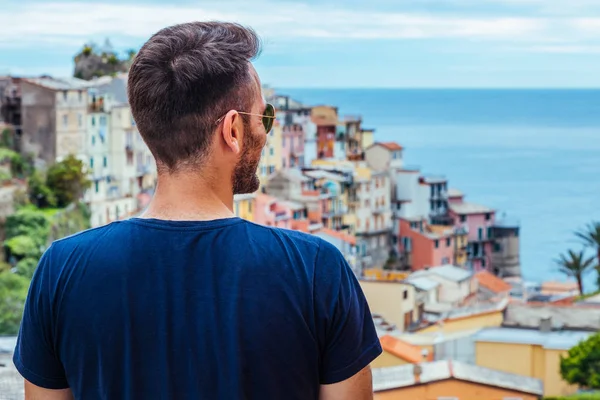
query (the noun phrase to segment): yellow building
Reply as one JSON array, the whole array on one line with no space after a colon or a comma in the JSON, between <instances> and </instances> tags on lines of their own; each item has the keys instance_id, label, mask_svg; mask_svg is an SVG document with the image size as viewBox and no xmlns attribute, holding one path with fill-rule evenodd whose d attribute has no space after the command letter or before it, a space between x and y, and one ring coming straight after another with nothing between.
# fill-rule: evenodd
<instances>
[{"instance_id":1,"label":"yellow building","mask_svg":"<svg viewBox=\"0 0 600 400\"><path fill-rule=\"evenodd\" d=\"M254 214L255 208L256 194L242 194L240 195L234 195L234 211L237 216L243 219L254 222Z\"/></svg>"},{"instance_id":2,"label":"yellow building","mask_svg":"<svg viewBox=\"0 0 600 400\"><path fill-rule=\"evenodd\" d=\"M481 366L539 379L544 383L544 396L567 396L576 392L578 388L568 384L561 379L559 368L561 355L566 355L568 350L590 336L593 332L577 331L547 331L512 328L492 328L483 330L474 336L476 364Z\"/></svg>"},{"instance_id":3,"label":"yellow building","mask_svg":"<svg viewBox=\"0 0 600 400\"><path fill-rule=\"evenodd\" d=\"M407 329L411 323L419 321L421 317L419 310L416 304L415 288L411 285L401 282L383 281L361 280L360 284L369 305L371 312L380 316L386 321L395 325L398 330L402 332Z\"/></svg>"},{"instance_id":4,"label":"yellow building","mask_svg":"<svg viewBox=\"0 0 600 400\"><path fill-rule=\"evenodd\" d=\"M361 132L361 146L363 151L365 150L374 144L374 130L370 129L363 129Z\"/></svg>"},{"instance_id":5,"label":"yellow building","mask_svg":"<svg viewBox=\"0 0 600 400\"><path fill-rule=\"evenodd\" d=\"M258 169L258 174L261 185L261 187L264 187L268 181L268 178L276 171L281 169L283 164L282 153L282 148L283 130L281 125L276 121L270 134L269 132L267 143L263 149L261 158Z\"/></svg>"}]
</instances>

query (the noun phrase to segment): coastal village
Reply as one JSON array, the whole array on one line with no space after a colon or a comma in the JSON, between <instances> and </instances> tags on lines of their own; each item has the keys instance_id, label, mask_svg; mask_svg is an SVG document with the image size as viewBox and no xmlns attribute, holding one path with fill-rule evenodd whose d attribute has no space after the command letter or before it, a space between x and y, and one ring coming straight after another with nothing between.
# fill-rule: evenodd
<instances>
[{"instance_id":1,"label":"coastal village","mask_svg":"<svg viewBox=\"0 0 600 400\"><path fill-rule=\"evenodd\" d=\"M258 224L301 231L320 237L338 247L353 270L367 298L385 352L372 363L375 399L411 399L528 400L573 395L582 388L566 382L561 375L561 357L600 329L600 296L582 297L577 283L561 282L526 283L521 277L519 225L503 216L501 211L477 203L442 175L429 175L404 163L405 152L400 131L397 142L378 141L374 127L364 126L360 115L341 115L336 105L308 105L265 87L263 97L277 108L277 119L264 149L258 172L262 187L255 193L234 196L235 215ZM150 202L157 177L152 156L138 133L127 102L125 72L91 79L40 77L0 77L0 132L8 132L14 152L30 155L41 170L72 155L85 165L90 184L81 198L87 206L90 228L138 215ZM0 337L0 392L22 396L22 385L10 360L15 337ZM15 212L15 198L22 181L6 180L0 190L0 218L5 219Z\"/></svg>"}]
</instances>

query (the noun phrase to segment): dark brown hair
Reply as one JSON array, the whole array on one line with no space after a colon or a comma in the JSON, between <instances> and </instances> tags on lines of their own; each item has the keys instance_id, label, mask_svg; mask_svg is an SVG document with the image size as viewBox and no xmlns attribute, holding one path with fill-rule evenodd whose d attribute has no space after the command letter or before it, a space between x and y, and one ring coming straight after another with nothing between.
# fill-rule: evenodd
<instances>
[{"instance_id":1,"label":"dark brown hair","mask_svg":"<svg viewBox=\"0 0 600 400\"><path fill-rule=\"evenodd\" d=\"M232 109L248 112L254 101L257 89L249 70L249 62L260 53L260 40L252 29L233 23L211 22L193 22L168 27L156 33L141 48L130 69L128 80L128 98L133 116L141 135L156 159L158 169L174 172L188 165L196 165L204 159L208 152L217 119Z\"/></svg>"}]
</instances>

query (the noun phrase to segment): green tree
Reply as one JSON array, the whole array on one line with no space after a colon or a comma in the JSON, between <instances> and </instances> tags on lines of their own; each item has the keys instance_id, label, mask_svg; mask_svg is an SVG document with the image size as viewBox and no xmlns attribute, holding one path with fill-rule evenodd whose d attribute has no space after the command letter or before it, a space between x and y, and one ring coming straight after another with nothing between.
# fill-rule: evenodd
<instances>
[{"instance_id":1,"label":"green tree","mask_svg":"<svg viewBox=\"0 0 600 400\"><path fill-rule=\"evenodd\" d=\"M9 250L11 255L16 257L20 259L28 257L34 258L39 258L41 255L40 245L36 243L36 239L30 236L20 235L11 238L5 241L5 246Z\"/></svg>"},{"instance_id":2,"label":"green tree","mask_svg":"<svg viewBox=\"0 0 600 400\"><path fill-rule=\"evenodd\" d=\"M29 284L29 280L22 276L8 272L0 272L0 335L14 335L18 333L20 323L23 311L24 304L27 294Z\"/></svg>"},{"instance_id":3,"label":"green tree","mask_svg":"<svg viewBox=\"0 0 600 400\"><path fill-rule=\"evenodd\" d=\"M600 266L600 221L594 221L589 224L584 228L576 232L575 235L588 247L594 250L596 255L597 261L597 265Z\"/></svg>"},{"instance_id":4,"label":"green tree","mask_svg":"<svg viewBox=\"0 0 600 400\"><path fill-rule=\"evenodd\" d=\"M28 193L30 202L40 208L53 207L57 206L57 201L56 197L54 193L46 184L45 180L39 172L35 171L28 179Z\"/></svg>"},{"instance_id":5,"label":"green tree","mask_svg":"<svg viewBox=\"0 0 600 400\"><path fill-rule=\"evenodd\" d=\"M78 201L82 196L85 190L91 186L91 183L87 177L83 162L72 155L68 155L64 160L54 164L48 169L47 176L47 185L52 191L56 197L58 207L65 207L70 204Z\"/></svg>"},{"instance_id":6,"label":"green tree","mask_svg":"<svg viewBox=\"0 0 600 400\"><path fill-rule=\"evenodd\" d=\"M16 265L15 269L17 274L26 278L31 279L37 267L38 263L38 258L26 257L19 261Z\"/></svg>"},{"instance_id":7,"label":"green tree","mask_svg":"<svg viewBox=\"0 0 600 400\"><path fill-rule=\"evenodd\" d=\"M578 385L583 388L590 389L600 389L600 334L596 333L569 350L566 357L561 356L560 365L560 372L563 379L570 384Z\"/></svg>"},{"instance_id":8,"label":"green tree","mask_svg":"<svg viewBox=\"0 0 600 400\"><path fill-rule=\"evenodd\" d=\"M50 225L50 221L46 214L39 210L23 208L8 216L5 223L5 232L7 241L15 237L24 236L31 238L37 247L41 247L45 246L47 241Z\"/></svg>"},{"instance_id":9,"label":"green tree","mask_svg":"<svg viewBox=\"0 0 600 400\"><path fill-rule=\"evenodd\" d=\"M583 275L594 267L594 257L586 257L583 250L579 252L574 252L573 250L569 250L567 254L562 254L556 262L559 266L559 270L567 276L575 278L579 287L580 295L584 295L583 284Z\"/></svg>"}]
</instances>

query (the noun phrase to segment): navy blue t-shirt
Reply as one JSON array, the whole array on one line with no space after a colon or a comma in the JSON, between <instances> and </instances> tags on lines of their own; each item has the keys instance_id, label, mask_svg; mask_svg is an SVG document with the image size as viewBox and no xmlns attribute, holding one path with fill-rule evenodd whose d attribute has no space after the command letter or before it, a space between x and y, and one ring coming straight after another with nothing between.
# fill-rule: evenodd
<instances>
[{"instance_id":1,"label":"navy blue t-shirt","mask_svg":"<svg viewBox=\"0 0 600 400\"><path fill-rule=\"evenodd\" d=\"M76 399L90 400L97 399L318 399L319 385L338 382L353 376L382 352L368 306L357 280L340 252L326 241L303 233L260 226L238 218L202 222L168 221L149 219L130 219L87 231L53 243L41 259L32 281L13 361L24 378L38 386L54 389L70 387Z\"/></svg>"}]
</instances>

